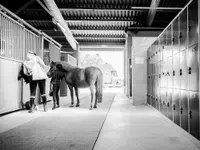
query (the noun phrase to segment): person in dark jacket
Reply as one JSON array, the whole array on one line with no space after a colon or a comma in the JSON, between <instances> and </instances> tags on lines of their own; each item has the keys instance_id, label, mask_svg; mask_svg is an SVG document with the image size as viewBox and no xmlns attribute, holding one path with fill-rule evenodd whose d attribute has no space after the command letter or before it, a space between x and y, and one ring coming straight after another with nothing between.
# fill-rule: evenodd
<instances>
[{"instance_id":1,"label":"person in dark jacket","mask_svg":"<svg viewBox=\"0 0 200 150\"><path fill-rule=\"evenodd\" d=\"M54 110L56 108L60 107L59 98L59 93L61 80L63 79L63 76L59 74L57 73L59 72L55 72L51 79L50 84L50 90L49 95L52 96L53 96L53 105L52 109Z\"/></svg>"}]
</instances>

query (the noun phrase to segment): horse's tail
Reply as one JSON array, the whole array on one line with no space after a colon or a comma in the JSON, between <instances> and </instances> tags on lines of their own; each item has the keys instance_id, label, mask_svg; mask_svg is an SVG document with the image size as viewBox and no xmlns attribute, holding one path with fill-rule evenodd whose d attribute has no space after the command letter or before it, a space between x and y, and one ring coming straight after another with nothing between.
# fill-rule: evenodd
<instances>
[{"instance_id":1,"label":"horse's tail","mask_svg":"<svg viewBox=\"0 0 200 150\"><path fill-rule=\"evenodd\" d=\"M98 76L96 85L97 87L96 86L96 91L97 95L98 103L102 103L103 95L103 75L102 71L100 71Z\"/></svg>"}]
</instances>

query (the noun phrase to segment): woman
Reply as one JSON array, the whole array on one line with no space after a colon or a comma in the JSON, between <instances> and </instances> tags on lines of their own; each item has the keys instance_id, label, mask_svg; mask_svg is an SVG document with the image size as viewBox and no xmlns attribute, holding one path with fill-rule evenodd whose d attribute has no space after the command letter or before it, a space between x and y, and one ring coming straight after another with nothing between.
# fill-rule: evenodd
<instances>
[{"instance_id":1,"label":"woman","mask_svg":"<svg viewBox=\"0 0 200 150\"><path fill-rule=\"evenodd\" d=\"M38 56L36 56L36 54L32 52L28 52L27 56L27 60L23 62L23 64L25 67L27 71L30 76L30 108L29 113L35 112L34 111L34 104L36 93L37 84L39 86L40 92L43 102L44 111L46 112L47 111L46 100L46 77L47 79L46 71L47 67L44 63L42 59Z\"/></svg>"}]
</instances>

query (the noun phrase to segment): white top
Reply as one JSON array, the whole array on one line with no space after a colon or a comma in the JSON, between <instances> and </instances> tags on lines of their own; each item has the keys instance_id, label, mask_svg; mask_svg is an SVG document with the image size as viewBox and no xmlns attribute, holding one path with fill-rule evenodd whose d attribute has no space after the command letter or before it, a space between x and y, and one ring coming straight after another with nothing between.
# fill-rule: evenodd
<instances>
[{"instance_id":1,"label":"white top","mask_svg":"<svg viewBox=\"0 0 200 150\"><path fill-rule=\"evenodd\" d=\"M39 56L33 56L30 60L26 61L24 61L24 64L30 74L31 76L32 74L32 80L40 80L48 78L47 75L46 71L44 70L46 70L46 66L43 61Z\"/></svg>"}]
</instances>

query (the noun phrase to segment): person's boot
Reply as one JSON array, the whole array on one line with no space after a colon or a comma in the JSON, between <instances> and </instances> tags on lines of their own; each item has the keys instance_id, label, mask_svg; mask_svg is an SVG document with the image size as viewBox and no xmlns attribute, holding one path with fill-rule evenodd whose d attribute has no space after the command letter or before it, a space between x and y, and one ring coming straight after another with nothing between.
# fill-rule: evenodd
<instances>
[{"instance_id":1,"label":"person's boot","mask_svg":"<svg viewBox=\"0 0 200 150\"><path fill-rule=\"evenodd\" d=\"M47 110L46 100L46 96L44 96L42 97L43 101L44 112L48 111Z\"/></svg>"},{"instance_id":2,"label":"person's boot","mask_svg":"<svg viewBox=\"0 0 200 150\"><path fill-rule=\"evenodd\" d=\"M53 111L56 107L56 103L54 102L52 109Z\"/></svg>"},{"instance_id":3,"label":"person's boot","mask_svg":"<svg viewBox=\"0 0 200 150\"><path fill-rule=\"evenodd\" d=\"M34 113L34 98L30 98L30 110L27 112L31 113Z\"/></svg>"}]
</instances>

